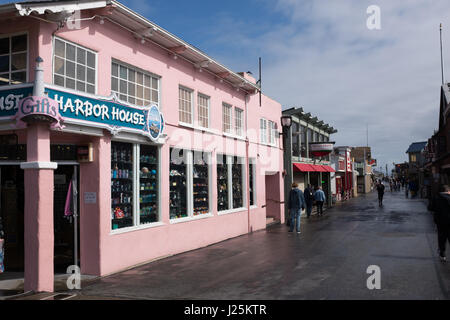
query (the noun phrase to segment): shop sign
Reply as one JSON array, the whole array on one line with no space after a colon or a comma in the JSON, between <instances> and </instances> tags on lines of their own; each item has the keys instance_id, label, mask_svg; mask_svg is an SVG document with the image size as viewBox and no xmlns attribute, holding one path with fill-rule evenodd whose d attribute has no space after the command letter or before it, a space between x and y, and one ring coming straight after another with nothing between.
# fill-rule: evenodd
<instances>
[{"instance_id":1,"label":"shop sign","mask_svg":"<svg viewBox=\"0 0 450 320\"><path fill-rule=\"evenodd\" d=\"M319 157L324 156L329 154L333 151L334 145L334 143L310 143L310 151L313 156Z\"/></svg>"},{"instance_id":2,"label":"shop sign","mask_svg":"<svg viewBox=\"0 0 450 320\"><path fill-rule=\"evenodd\" d=\"M69 119L76 120L70 122L88 125L89 123L98 127L103 127L110 130L114 135L121 131L125 131L139 133L148 137L153 141L157 141L162 134L164 129L164 119L157 106L153 105L142 108L128 105L118 100L115 96L104 99L93 98L76 94L61 91L50 88L46 88L47 95L59 104L59 112L64 119Z\"/></svg>"},{"instance_id":3,"label":"shop sign","mask_svg":"<svg viewBox=\"0 0 450 320\"><path fill-rule=\"evenodd\" d=\"M25 97L31 95L33 91L33 86L25 87L5 90L0 90L0 117L11 117L15 115L19 107L19 102Z\"/></svg>"},{"instance_id":4,"label":"shop sign","mask_svg":"<svg viewBox=\"0 0 450 320\"><path fill-rule=\"evenodd\" d=\"M55 129L62 129L64 126L60 123L64 121L63 120L59 112L59 107L56 101L44 96L43 97L35 96L29 96L20 100L18 109L13 119L16 119L16 128L25 128L28 121L32 119L52 122L51 127Z\"/></svg>"}]
</instances>

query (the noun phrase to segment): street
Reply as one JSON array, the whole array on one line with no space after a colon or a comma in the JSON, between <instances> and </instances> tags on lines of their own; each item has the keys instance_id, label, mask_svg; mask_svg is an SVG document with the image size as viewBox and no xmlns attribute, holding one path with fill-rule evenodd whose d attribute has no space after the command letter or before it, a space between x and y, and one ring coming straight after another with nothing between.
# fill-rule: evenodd
<instances>
[{"instance_id":1,"label":"street","mask_svg":"<svg viewBox=\"0 0 450 320\"><path fill-rule=\"evenodd\" d=\"M376 193L367 194L338 205L326 211L323 217L312 216L309 220L302 218L301 234L288 233L286 225L276 225L264 231L246 235L204 248L167 258L114 275L96 280L78 292L76 299L101 298L146 299L252 299L279 299L286 300L311 299L448 299L448 289L450 282L450 265L439 261L437 253L437 238L431 214L427 211L425 202L419 199L406 199L403 192L390 192L387 187L383 207L379 209ZM370 265L379 266L381 271L381 289L369 290L366 283L370 275L366 271Z\"/></svg>"}]
</instances>

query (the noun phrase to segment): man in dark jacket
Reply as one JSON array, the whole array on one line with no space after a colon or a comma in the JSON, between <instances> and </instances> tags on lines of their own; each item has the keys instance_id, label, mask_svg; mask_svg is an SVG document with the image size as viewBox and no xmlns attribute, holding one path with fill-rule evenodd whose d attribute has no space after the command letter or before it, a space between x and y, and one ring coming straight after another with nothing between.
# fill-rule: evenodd
<instances>
[{"instance_id":1,"label":"man in dark jacket","mask_svg":"<svg viewBox=\"0 0 450 320\"><path fill-rule=\"evenodd\" d=\"M310 184L308 184L306 189L304 191L304 197L306 206L306 210L307 218L309 218L311 214L312 210L313 202L314 201L313 194L313 190Z\"/></svg>"},{"instance_id":2,"label":"man in dark jacket","mask_svg":"<svg viewBox=\"0 0 450 320\"><path fill-rule=\"evenodd\" d=\"M290 214L290 225L289 232L293 232L294 226L296 220L296 230L299 235L300 233L300 227L301 213L305 206L305 201L303 193L298 187L298 183L293 183L292 188L289 195L289 202L288 207Z\"/></svg>"},{"instance_id":3,"label":"man in dark jacket","mask_svg":"<svg viewBox=\"0 0 450 320\"><path fill-rule=\"evenodd\" d=\"M446 262L446 242L449 241L450 243L450 195L447 188L440 186L439 191L434 197L432 203L431 208L434 213L434 221L437 227L438 235L439 254L441 261Z\"/></svg>"}]
</instances>

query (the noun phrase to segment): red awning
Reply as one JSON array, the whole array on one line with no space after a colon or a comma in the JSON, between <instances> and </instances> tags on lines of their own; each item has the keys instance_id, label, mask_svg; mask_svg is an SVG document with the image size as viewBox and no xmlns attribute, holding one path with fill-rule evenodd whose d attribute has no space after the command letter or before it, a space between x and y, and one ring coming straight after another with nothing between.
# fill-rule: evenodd
<instances>
[{"instance_id":1,"label":"red awning","mask_svg":"<svg viewBox=\"0 0 450 320\"><path fill-rule=\"evenodd\" d=\"M315 172L329 172L324 168L323 167L325 166L319 165L310 165L313 166Z\"/></svg>"},{"instance_id":2,"label":"red awning","mask_svg":"<svg viewBox=\"0 0 450 320\"><path fill-rule=\"evenodd\" d=\"M330 166L325 165L323 166L327 171L328 172L337 172Z\"/></svg>"},{"instance_id":3,"label":"red awning","mask_svg":"<svg viewBox=\"0 0 450 320\"><path fill-rule=\"evenodd\" d=\"M295 171L307 172L311 172L315 171L315 168L314 170L313 165L298 163L293 163L294 172Z\"/></svg>"}]
</instances>

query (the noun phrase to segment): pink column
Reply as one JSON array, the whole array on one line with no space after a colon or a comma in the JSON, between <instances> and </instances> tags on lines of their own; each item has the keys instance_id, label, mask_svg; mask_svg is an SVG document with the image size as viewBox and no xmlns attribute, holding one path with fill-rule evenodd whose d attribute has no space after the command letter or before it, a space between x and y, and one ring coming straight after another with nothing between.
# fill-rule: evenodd
<instances>
[{"instance_id":1,"label":"pink column","mask_svg":"<svg viewBox=\"0 0 450 320\"><path fill-rule=\"evenodd\" d=\"M54 288L54 234L53 211L53 191L54 183L53 178L54 174L53 170L56 169L56 164L50 162L50 132L47 124L43 123L34 123L29 125L27 132L27 162L20 165L24 169L25 197L24 235L25 245L25 278L24 291L47 292L53 292Z\"/></svg>"}]
</instances>

